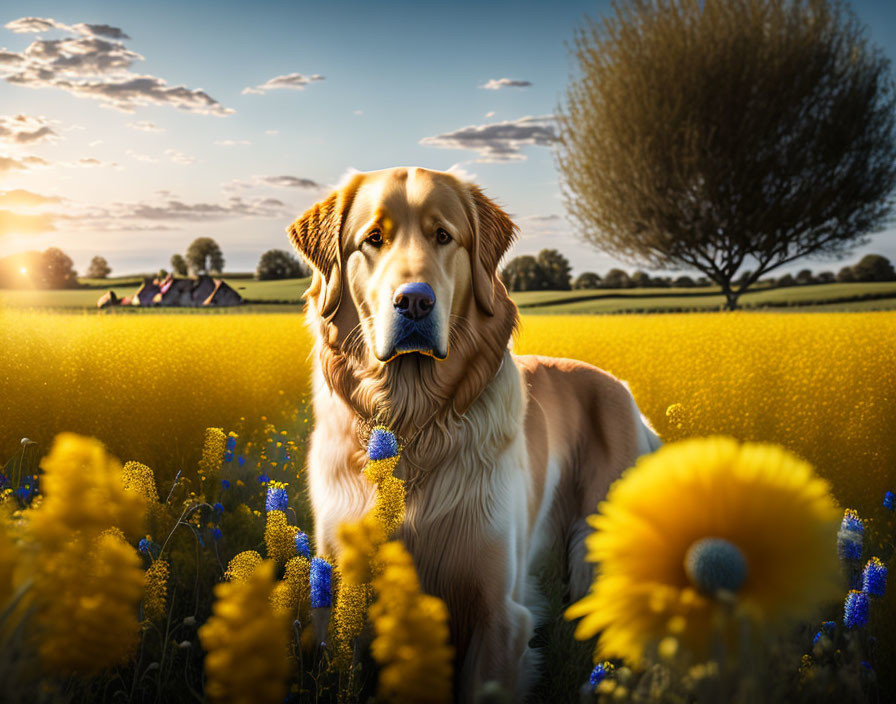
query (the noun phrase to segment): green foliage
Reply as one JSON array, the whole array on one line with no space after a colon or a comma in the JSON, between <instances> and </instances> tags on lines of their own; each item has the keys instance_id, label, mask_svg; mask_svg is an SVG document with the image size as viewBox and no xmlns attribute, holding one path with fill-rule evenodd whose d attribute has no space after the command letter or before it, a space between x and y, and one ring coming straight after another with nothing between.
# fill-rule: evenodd
<instances>
[{"instance_id":1,"label":"green foliage","mask_svg":"<svg viewBox=\"0 0 896 704\"><path fill-rule=\"evenodd\" d=\"M291 253L284 250L272 249L265 252L260 258L257 268L255 278L259 280L273 280L302 278L310 275L310 269Z\"/></svg>"},{"instance_id":2,"label":"green foliage","mask_svg":"<svg viewBox=\"0 0 896 704\"><path fill-rule=\"evenodd\" d=\"M94 256L91 261L86 274L88 278L106 279L112 271L106 259L100 256Z\"/></svg>"},{"instance_id":3,"label":"green foliage","mask_svg":"<svg viewBox=\"0 0 896 704\"><path fill-rule=\"evenodd\" d=\"M216 241L208 237L201 237L194 240L187 249L185 261L189 270L194 274L203 273L222 273L224 268L224 259L220 248ZM177 269L172 256L172 267Z\"/></svg>"},{"instance_id":4,"label":"green foliage","mask_svg":"<svg viewBox=\"0 0 896 704\"><path fill-rule=\"evenodd\" d=\"M702 3L691 0L640 0L614 3L615 13L577 31L574 54L581 76L569 86L565 103L556 110L559 130L558 156L564 201L583 238L602 251L651 268L696 268L722 287L729 307L736 307L738 296L772 269L807 255L842 255L885 224L893 206L896 183L896 93L888 59L873 45L849 8L837 0L734 0ZM753 266L752 275L731 286L741 267Z\"/></svg>"},{"instance_id":5,"label":"green foliage","mask_svg":"<svg viewBox=\"0 0 896 704\"><path fill-rule=\"evenodd\" d=\"M172 268L172 274L180 276L186 276L188 272L187 262L182 255L176 253L171 256L170 264Z\"/></svg>"},{"instance_id":6,"label":"green foliage","mask_svg":"<svg viewBox=\"0 0 896 704\"><path fill-rule=\"evenodd\" d=\"M597 274L593 272L584 272L577 277L573 283L573 289L579 290L584 289L594 289L599 287L601 283L601 277Z\"/></svg>"}]
</instances>

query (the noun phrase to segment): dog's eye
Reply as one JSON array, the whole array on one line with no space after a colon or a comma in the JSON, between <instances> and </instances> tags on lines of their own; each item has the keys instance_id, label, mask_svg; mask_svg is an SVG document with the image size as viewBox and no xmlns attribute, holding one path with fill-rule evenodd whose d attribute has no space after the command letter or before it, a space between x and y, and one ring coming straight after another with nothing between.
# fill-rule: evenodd
<instances>
[{"instance_id":1,"label":"dog's eye","mask_svg":"<svg viewBox=\"0 0 896 704\"><path fill-rule=\"evenodd\" d=\"M369 233L364 242L376 248L382 247L383 242L382 233L378 230L374 230Z\"/></svg>"},{"instance_id":2,"label":"dog's eye","mask_svg":"<svg viewBox=\"0 0 896 704\"><path fill-rule=\"evenodd\" d=\"M443 245L447 244L452 241L453 238L451 236L445 229L439 228L436 235L436 240L438 244Z\"/></svg>"}]
</instances>

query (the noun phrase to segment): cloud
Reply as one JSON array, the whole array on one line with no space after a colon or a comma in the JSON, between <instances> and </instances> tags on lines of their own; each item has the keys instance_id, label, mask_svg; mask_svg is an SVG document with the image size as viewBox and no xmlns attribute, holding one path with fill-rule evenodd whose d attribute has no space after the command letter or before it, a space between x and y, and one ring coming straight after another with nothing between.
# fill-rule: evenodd
<instances>
[{"instance_id":1,"label":"cloud","mask_svg":"<svg viewBox=\"0 0 896 704\"><path fill-rule=\"evenodd\" d=\"M324 76L316 74L308 76L298 73L293 73L275 77L257 86L244 88L242 94L263 94L269 90L280 89L303 90L310 82L324 80Z\"/></svg>"},{"instance_id":2,"label":"cloud","mask_svg":"<svg viewBox=\"0 0 896 704\"><path fill-rule=\"evenodd\" d=\"M250 140L235 140L227 139L225 140L218 140L214 142L215 145L228 147L233 146L245 146L253 144Z\"/></svg>"},{"instance_id":3,"label":"cloud","mask_svg":"<svg viewBox=\"0 0 896 704\"><path fill-rule=\"evenodd\" d=\"M127 123L127 126L132 129L139 131L152 132L164 132L163 128L159 127L154 123L150 121L136 121Z\"/></svg>"},{"instance_id":4,"label":"cloud","mask_svg":"<svg viewBox=\"0 0 896 704\"><path fill-rule=\"evenodd\" d=\"M61 202L62 198L58 196L46 196L22 189L15 189L10 191L0 191L0 206L11 207L27 207L25 208L37 207L48 204Z\"/></svg>"},{"instance_id":5,"label":"cloud","mask_svg":"<svg viewBox=\"0 0 896 704\"><path fill-rule=\"evenodd\" d=\"M0 114L0 141L12 144L31 144L50 141L60 138L58 134L51 126L51 121L41 116L36 117L23 114L12 116Z\"/></svg>"},{"instance_id":6,"label":"cloud","mask_svg":"<svg viewBox=\"0 0 896 704\"><path fill-rule=\"evenodd\" d=\"M362 112L364 111L359 109L353 111L353 114L357 116L361 116L365 113Z\"/></svg>"},{"instance_id":7,"label":"cloud","mask_svg":"<svg viewBox=\"0 0 896 704\"><path fill-rule=\"evenodd\" d=\"M269 176L261 177L261 181L269 185L286 188L321 189L325 186L311 179L287 175Z\"/></svg>"},{"instance_id":8,"label":"cloud","mask_svg":"<svg viewBox=\"0 0 896 704\"><path fill-rule=\"evenodd\" d=\"M284 203L276 199L266 198L259 198L248 200L238 196L232 196L224 203L188 203L178 200L170 200L159 204L144 203L125 205L119 217L130 219L155 220L175 220L194 221L227 219L235 217L281 217L289 214Z\"/></svg>"},{"instance_id":9,"label":"cloud","mask_svg":"<svg viewBox=\"0 0 896 704\"><path fill-rule=\"evenodd\" d=\"M156 163L160 161L160 159L149 155L137 152L131 149L127 149L125 153L132 158L138 161L149 163Z\"/></svg>"},{"instance_id":10,"label":"cloud","mask_svg":"<svg viewBox=\"0 0 896 704\"><path fill-rule=\"evenodd\" d=\"M191 89L181 85L171 87L162 78L134 73L130 69L135 62L144 61L144 57L126 47L121 40L129 38L121 29L108 25L78 24L70 27L50 18L25 17L6 24L6 28L18 33L33 33L57 29L78 35L48 40L37 38L21 52L0 51L0 74L8 83L33 88L56 88L80 97L92 98L107 106L126 112L134 112L137 107L148 105L163 105L201 114L226 115L235 111L225 107L201 89Z\"/></svg>"},{"instance_id":11,"label":"cloud","mask_svg":"<svg viewBox=\"0 0 896 704\"><path fill-rule=\"evenodd\" d=\"M274 136L279 134L279 130L273 129L269 129L264 131L266 135Z\"/></svg>"},{"instance_id":12,"label":"cloud","mask_svg":"<svg viewBox=\"0 0 896 704\"><path fill-rule=\"evenodd\" d=\"M506 87L528 87L532 85L531 81L521 80L515 80L507 78L503 78L499 79L491 79L479 88L490 90L499 90Z\"/></svg>"},{"instance_id":13,"label":"cloud","mask_svg":"<svg viewBox=\"0 0 896 704\"><path fill-rule=\"evenodd\" d=\"M171 162L183 165L188 165L193 164L196 160L195 156L188 155L175 149L166 149L164 153L168 157Z\"/></svg>"},{"instance_id":14,"label":"cloud","mask_svg":"<svg viewBox=\"0 0 896 704\"><path fill-rule=\"evenodd\" d=\"M524 146L529 145L548 146L557 139L554 129L554 119L551 115L535 117L527 116L515 120L463 127L453 132L421 139L418 144L442 148L471 150L478 152L481 157L475 161L482 163L502 162L527 159L520 149Z\"/></svg>"},{"instance_id":15,"label":"cloud","mask_svg":"<svg viewBox=\"0 0 896 704\"><path fill-rule=\"evenodd\" d=\"M52 231L56 229L53 223L53 218L51 214L43 213L34 215L17 213L3 208L0 212L0 236L15 234L23 235L36 234Z\"/></svg>"},{"instance_id":16,"label":"cloud","mask_svg":"<svg viewBox=\"0 0 896 704\"><path fill-rule=\"evenodd\" d=\"M484 115L484 117L489 118L493 117L495 115L495 111L490 111Z\"/></svg>"},{"instance_id":17,"label":"cloud","mask_svg":"<svg viewBox=\"0 0 896 704\"><path fill-rule=\"evenodd\" d=\"M39 157L27 156L20 158L0 155L0 174L10 171L17 170L26 171L35 168L51 166L49 162Z\"/></svg>"}]
</instances>

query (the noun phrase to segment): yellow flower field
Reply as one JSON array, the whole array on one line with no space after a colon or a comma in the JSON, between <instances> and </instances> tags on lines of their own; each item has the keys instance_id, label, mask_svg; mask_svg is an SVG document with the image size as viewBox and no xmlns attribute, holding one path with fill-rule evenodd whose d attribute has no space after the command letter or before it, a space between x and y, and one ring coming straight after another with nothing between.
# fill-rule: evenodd
<instances>
[{"instance_id":1,"label":"yellow flower field","mask_svg":"<svg viewBox=\"0 0 896 704\"><path fill-rule=\"evenodd\" d=\"M839 502L860 508L875 506L896 478L896 313L773 314L746 313L645 316L523 316L515 352L581 358L627 380L642 410L665 440L721 433L741 439L777 442L813 463L833 484ZM158 476L169 476L195 461L205 428L261 425L262 417L283 426L296 414L299 426L311 422L306 413L311 339L300 314L204 316L174 314L137 316L69 315L6 311L0 312L0 457L11 458L23 436L39 442L44 451L58 431L74 431L99 438L122 460L138 460L154 468Z\"/></svg>"}]
</instances>

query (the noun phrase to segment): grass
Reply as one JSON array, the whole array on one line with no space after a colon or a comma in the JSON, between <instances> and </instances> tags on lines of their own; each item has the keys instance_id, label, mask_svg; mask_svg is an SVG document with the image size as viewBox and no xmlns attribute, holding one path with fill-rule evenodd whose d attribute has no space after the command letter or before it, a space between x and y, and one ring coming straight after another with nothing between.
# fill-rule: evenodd
<instances>
[{"instance_id":1,"label":"grass","mask_svg":"<svg viewBox=\"0 0 896 704\"><path fill-rule=\"evenodd\" d=\"M513 292L512 297L523 312L536 314L587 314L710 311L722 309L724 299L716 287L675 289L639 289ZM896 310L896 282L869 282L865 283L842 283L774 288L761 288L748 292L741 297L740 304L746 310L767 308L838 311L863 310ZM108 280L82 279L87 288L54 291L11 289L0 290L0 305L24 308L44 308L66 310L94 310L101 292L112 287L120 296L133 294L142 281L141 277L122 277ZM302 304L302 294L310 282L308 278L271 281L258 281L238 275L226 280L245 300L246 304L238 308L206 309L221 312L286 312ZM146 309L126 307L109 309L118 312L170 312L171 309Z\"/></svg>"}]
</instances>

